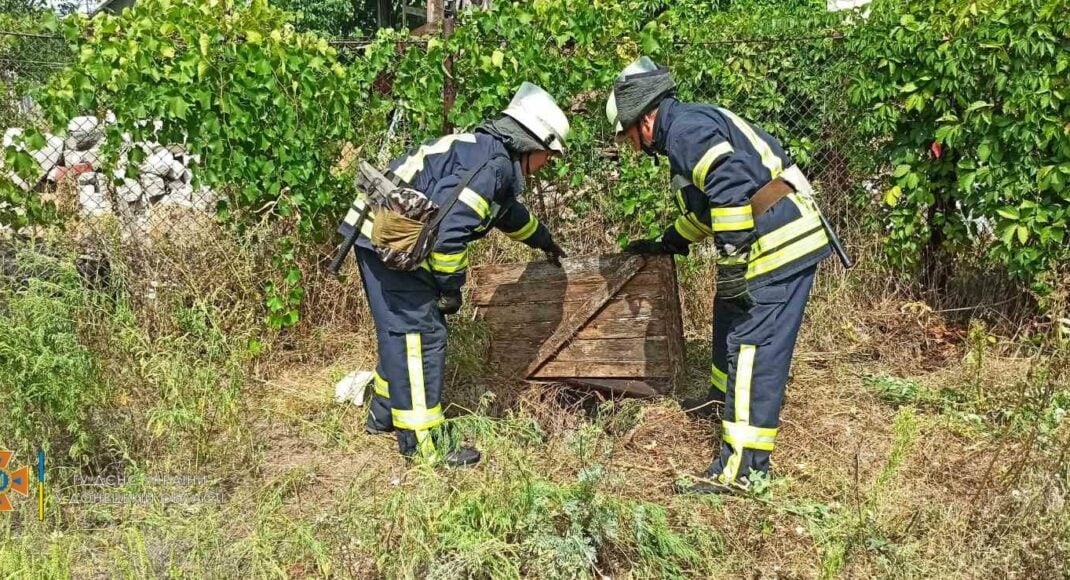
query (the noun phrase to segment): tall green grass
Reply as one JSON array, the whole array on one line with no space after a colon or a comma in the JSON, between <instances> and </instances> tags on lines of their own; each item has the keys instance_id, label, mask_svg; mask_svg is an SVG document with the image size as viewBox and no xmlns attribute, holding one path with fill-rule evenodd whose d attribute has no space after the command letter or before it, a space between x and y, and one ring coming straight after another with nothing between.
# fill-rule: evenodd
<instances>
[{"instance_id":1,"label":"tall green grass","mask_svg":"<svg viewBox=\"0 0 1070 580\"><path fill-rule=\"evenodd\" d=\"M96 296L85 288L72 260L45 255L25 248L16 254L14 267L4 276L0 276L0 395L5 417L0 423L0 444L29 453L40 445L51 451L55 449L77 461L83 461L95 450L100 434L94 428L92 410L106 400L108 393L96 357L81 341L79 335L84 326L97 318L100 306Z\"/></svg>"}]
</instances>

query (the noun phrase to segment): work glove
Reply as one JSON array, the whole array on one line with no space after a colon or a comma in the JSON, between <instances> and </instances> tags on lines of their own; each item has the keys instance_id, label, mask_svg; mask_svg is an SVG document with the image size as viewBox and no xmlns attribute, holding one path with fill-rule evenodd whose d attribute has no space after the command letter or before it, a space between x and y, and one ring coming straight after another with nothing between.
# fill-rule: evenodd
<instances>
[{"instance_id":1,"label":"work glove","mask_svg":"<svg viewBox=\"0 0 1070 580\"><path fill-rule=\"evenodd\" d=\"M647 255L688 255L688 248L680 248L659 240L648 240L634 240L628 243L623 251L628 254Z\"/></svg>"},{"instance_id":2,"label":"work glove","mask_svg":"<svg viewBox=\"0 0 1070 580\"><path fill-rule=\"evenodd\" d=\"M546 256L547 261L560 269L562 265L560 260L567 257L566 252L555 242L551 238L548 247L544 248L543 250Z\"/></svg>"},{"instance_id":3,"label":"work glove","mask_svg":"<svg viewBox=\"0 0 1070 580\"><path fill-rule=\"evenodd\" d=\"M451 315L455 314L460 310L462 303L462 294L459 288L452 290L445 290L440 293L437 304L439 311L446 315Z\"/></svg>"},{"instance_id":4,"label":"work glove","mask_svg":"<svg viewBox=\"0 0 1070 580\"><path fill-rule=\"evenodd\" d=\"M754 305L754 299L748 288L746 277L747 268L746 264L725 266L718 266L717 270L716 291L716 299L730 301L744 308L748 309Z\"/></svg>"}]
</instances>

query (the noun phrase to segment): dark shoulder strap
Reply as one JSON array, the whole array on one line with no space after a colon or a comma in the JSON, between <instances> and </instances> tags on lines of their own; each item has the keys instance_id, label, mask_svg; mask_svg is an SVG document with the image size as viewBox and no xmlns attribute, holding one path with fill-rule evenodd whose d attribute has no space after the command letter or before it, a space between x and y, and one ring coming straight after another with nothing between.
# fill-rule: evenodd
<instances>
[{"instance_id":1,"label":"dark shoulder strap","mask_svg":"<svg viewBox=\"0 0 1070 580\"><path fill-rule=\"evenodd\" d=\"M494 158L491 157L486 159L473 169L467 172L460 183L454 188L444 204L440 206L434 217L428 225L428 229L433 231L437 229L441 222L456 203L463 190L468 187L475 175L485 167Z\"/></svg>"}]
</instances>

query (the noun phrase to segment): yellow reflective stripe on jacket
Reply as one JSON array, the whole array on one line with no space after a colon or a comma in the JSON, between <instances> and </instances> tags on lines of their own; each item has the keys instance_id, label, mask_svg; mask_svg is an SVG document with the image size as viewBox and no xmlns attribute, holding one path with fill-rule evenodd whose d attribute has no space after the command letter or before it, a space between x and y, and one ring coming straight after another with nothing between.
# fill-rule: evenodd
<instances>
[{"instance_id":1,"label":"yellow reflective stripe on jacket","mask_svg":"<svg viewBox=\"0 0 1070 580\"><path fill-rule=\"evenodd\" d=\"M678 217L674 224L674 229L690 242L699 242L709 236L703 230L696 226L691 218L694 214L689 214Z\"/></svg>"},{"instance_id":2,"label":"yellow reflective stripe on jacket","mask_svg":"<svg viewBox=\"0 0 1070 580\"><path fill-rule=\"evenodd\" d=\"M523 241L531 237L537 230L539 223L537 219L532 215L531 215L528 222L519 230L512 232L503 232L508 237L516 241Z\"/></svg>"},{"instance_id":3,"label":"yellow reflective stripe on jacket","mask_svg":"<svg viewBox=\"0 0 1070 580\"><path fill-rule=\"evenodd\" d=\"M769 451L774 451L777 429L755 427L745 423L722 421L723 431L723 440L736 449L748 448Z\"/></svg>"},{"instance_id":4,"label":"yellow reflective stripe on jacket","mask_svg":"<svg viewBox=\"0 0 1070 580\"><path fill-rule=\"evenodd\" d=\"M432 252L428 260L431 269L438 272L445 273L455 273L465 269L468 265L468 248L460 252L451 254L444 253Z\"/></svg>"},{"instance_id":5,"label":"yellow reflective stripe on jacket","mask_svg":"<svg viewBox=\"0 0 1070 580\"><path fill-rule=\"evenodd\" d=\"M692 212L693 213L686 213L684 216L690 221L692 225L706 236L710 236L714 233L711 227L702 222L698 215Z\"/></svg>"},{"instance_id":6,"label":"yellow reflective stripe on jacket","mask_svg":"<svg viewBox=\"0 0 1070 580\"><path fill-rule=\"evenodd\" d=\"M724 141L711 146L695 165L692 171L692 183L700 189L705 190L705 185L709 170L717 160L726 155L730 154L734 151L730 143Z\"/></svg>"},{"instance_id":7,"label":"yellow reflective stripe on jacket","mask_svg":"<svg viewBox=\"0 0 1070 580\"><path fill-rule=\"evenodd\" d=\"M411 183L416 174L423 169L425 158L429 155L444 153L449 150L452 145L457 142L476 143L476 135L468 134L458 134L445 136L429 144L423 145L405 159L393 173L403 180Z\"/></svg>"},{"instance_id":8,"label":"yellow reflective stripe on jacket","mask_svg":"<svg viewBox=\"0 0 1070 580\"><path fill-rule=\"evenodd\" d=\"M791 243L778 250L753 260L749 263L746 277L750 279L776 270L826 246L829 242L828 237L824 229L822 228L799 240Z\"/></svg>"},{"instance_id":9,"label":"yellow reflective stripe on jacket","mask_svg":"<svg viewBox=\"0 0 1070 580\"><path fill-rule=\"evenodd\" d=\"M490 214L490 203L476 192L468 188L464 188L457 199L464 203L472 209L479 216L481 220L485 220Z\"/></svg>"},{"instance_id":10,"label":"yellow reflective stripe on jacket","mask_svg":"<svg viewBox=\"0 0 1070 580\"><path fill-rule=\"evenodd\" d=\"M393 423L396 428L406 429L414 431L425 431L440 425L444 422L444 415L440 405L437 405L430 409L418 409L410 410L392 409L391 412Z\"/></svg>"},{"instance_id":11,"label":"yellow reflective stripe on jacket","mask_svg":"<svg viewBox=\"0 0 1070 580\"><path fill-rule=\"evenodd\" d=\"M355 226L359 218L360 214L364 209L366 204L363 193L361 193L348 211L343 221L350 226ZM372 234L375 217L373 210L368 212L361 227L361 234L370 239Z\"/></svg>"},{"instance_id":12,"label":"yellow reflective stripe on jacket","mask_svg":"<svg viewBox=\"0 0 1070 580\"><path fill-rule=\"evenodd\" d=\"M745 265L750 261L746 253L730 256L719 257L716 262L719 266L726 266Z\"/></svg>"},{"instance_id":13,"label":"yellow reflective stripe on jacket","mask_svg":"<svg viewBox=\"0 0 1070 580\"><path fill-rule=\"evenodd\" d=\"M711 365L711 384L716 388L723 393L727 391L727 373L718 369L715 365Z\"/></svg>"},{"instance_id":14,"label":"yellow reflective stripe on jacket","mask_svg":"<svg viewBox=\"0 0 1070 580\"><path fill-rule=\"evenodd\" d=\"M727 109L719 108L718 110L731 120L736 127L744 134L753 147L759 154L763 165L770 171L771 179L778 177L783 170L783 165L781 160L772 150L768 143L757 134L749 124Z\"/></svg>"},{"instance_id":15,"label":"yellow reflective stripe on jacket","mask_svg":"<svg viewBox=\"0 0 1070 580\"><path fill-rule=\"evenodd\" d=\"M752 244L750 254L752 259L756 259L767 253L778 249L787 242L809 232L823 227L820 216L816 211L805 210L800 206L801 217L794 220L759 238Z\"/></svg>"},{"instance_id":16,"label":"yellow reflective stripe on jacket","mask_svg":"<svg viewBox=\"0 0 1070 580\"><path fill-rule=\"evenodd\" d=\"M376 371L374 371L373 376L374 390L377 395L384 398L389 399L389 386L387 381Z\"/></svg>"},{"instance_id":17,"label":"yellow reflective stripe on jacket","mask_svg":"<svg viewBox=\"0 0 1070 580\"><path fill-rule=\"evenodd\" d=\"M752 209L751 204L735 207L717 207L711 208L711 219L712 229L714 232L737 231L750 229L754 228Z\"/></svg>"}]
</instances>

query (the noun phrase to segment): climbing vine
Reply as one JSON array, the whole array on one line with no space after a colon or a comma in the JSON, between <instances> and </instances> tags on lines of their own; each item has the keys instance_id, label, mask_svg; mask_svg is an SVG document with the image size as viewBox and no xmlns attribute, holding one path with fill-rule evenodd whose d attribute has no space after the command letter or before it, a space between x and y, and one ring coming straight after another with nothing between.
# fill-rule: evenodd
<instances>
[{"instance_id":1,"label":"climbing vine","mask_svg":"<svg viewBox=\"0 0 1070 580\"><path fill-rule=\"evenodd\" d=\"M1001 264L1042 293L1050 290L1070 257L1066 236L1070 212L1070 22L1070 2L1063 0L913 1L875 1L870 18L852 32L851 47L870 65L856 75L849 94L860 111L867 112L862 124L891 161L893 183L884 192L888 230L888 252L899 264L932 268L980 250L991 263Z\"/></svg>"},{"instance_id":2,"label":"climbing vine","mask_svg":"<svg viewBox=\"0 0 1070 580\"><path fill-rule=\"evenodd\" d=\"M608 146L613 136L604 119L604 100L618 70L642 53L673 68L682 99L724 104L783 139L794 159L805 167L830 155L830 137L864 127L870 134L849 161L880 166L877 150L893 161L895 185L889 193L890 251L908 265L919 255L918 234L938 227L951 246L977 240L973 219L988 218L999 241L989 255L1024 276L1043 272L1065 257L1067 149L1066 21L1058 19L1067 0L1030 0L1031 10L1012 10L1010 1L934 3L878 0L869 19L827 13L824 2L806 0L729 2L702 0L574 3L562 0L498 3L493 11L464 13L453 35L412 38L401 32L381 31L368 41L339 43L294 28L288 14L261 0L142 0L119 16L71 17L53 24L77 54L75 63L53 78L37 98L54 128L76 115L116 111L116 123L107 126L106 159L135 168L143 152L122 145L144 141L183 143L203 160L195 178L223 193L218 214L239 224L269 216L293 222L295 237L331 240L336 220L352 196L349 177L337 165L344 147L367 159L386 159L448 127L469 129L502 109L522 80L537 82L556 96L573 121L569 156L557 165L555 180L566 186L603 192L621 236L655 235L672 207L665 167ZM271 323L280 326L296 322L303 290L292 239L283 239L275 258L281 275L265 288ZM845 94L865 116L842 114ZM456 97L449 106L442 93L452 82ZM1016 143L1030 143L1031 155L1016 149ZM933 156L934 141L944 154Z\"/></svg>"}]
</instances>

